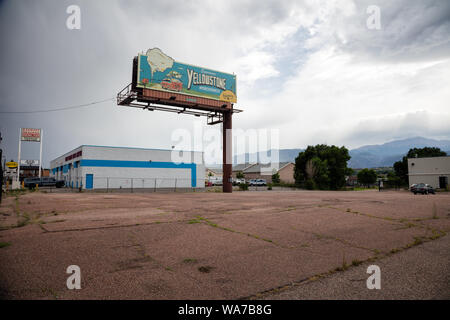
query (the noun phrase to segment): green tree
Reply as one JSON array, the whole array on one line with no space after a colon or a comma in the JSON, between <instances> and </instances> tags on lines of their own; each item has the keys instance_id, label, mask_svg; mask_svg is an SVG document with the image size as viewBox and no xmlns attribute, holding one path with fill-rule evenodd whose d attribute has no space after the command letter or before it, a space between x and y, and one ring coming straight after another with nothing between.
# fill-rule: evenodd
<instances>
[{"instance_id":1,"label":"green tree","mask_svg":"<svg viewBox=\"0 0 450 320\"><path fill-rule=\"evenodd\" d=\"M236 178L239 179L244 179L245 176L244 175L242 171L238 171L236 175Z\"/></svg>"},{"instance_id":2,"label":"green tree","mask_svg":"<svg viewBox=\"0 0 450 320\"><path fill-rule=\"evenodd\" d=\"M387 178L386 187L395 188L397 188L396 189L401 187L402 183L401 184L401 179L392 172L390 172L387 174Z\"/></svg>"},{"instance_id":3,"label":"green tree","mask_svg":"<svg viewBox=\"0 0 450 320\"><path fill-rule=\"evenodd\" d=\"M274 172L276 173L272 174L272 182L275 183L280 183L280 176L278 172Z\"/></svg>"},{"instance_id":4,"label":"green tree","mask_svg":"<svg viewBox=\"0 0 450 320\"><path fill-rule=\"evenodd\" d=\"M322 189L330 189L334 190L342 188L345 183L345 176L349 174L350 170L347 166L347 162L350 158L348 151L345 147L330 146L321 144L322 145L308 146L307 149L299 154L295 161L294 176L297 185L302 185L309 189L313 189L317 188Z\"/></svg>"},{"instance_id":5,"label":"green tree","mask_svg":"<svg viewBox=\"0 0 450 320\"><path fill-rule=\"evenodd\" d=\"M425 147L423 148L413 148L408 151L407 155L402 158L402 160L395 162L393 166L395 174L399 179L402 185L408 185L408 164L407 159L410 158L436 157L443 156L447 156L446 152L440 150L440 148L432 147Z\"/></svg>"},{"instance_id":6,"label":"green tree","mask_svg":"<svg viewBox=\"0 0 450 320\"><path fill-rule=\"evenodd\" d=\"M375 183L377 180L377 174L374 169L369 169L365 168L358 172L357 176L358 180L358 182L364 185L368 186Z\"/></svg>"}]
</instances>

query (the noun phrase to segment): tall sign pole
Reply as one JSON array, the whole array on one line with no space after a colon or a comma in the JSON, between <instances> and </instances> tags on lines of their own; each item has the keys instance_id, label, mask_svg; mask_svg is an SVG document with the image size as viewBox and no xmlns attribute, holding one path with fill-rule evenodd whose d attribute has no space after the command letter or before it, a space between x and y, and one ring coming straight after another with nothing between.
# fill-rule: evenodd
<instances>
[{"instance_id":1,"label":"tall sign pole","mask_svg":"<svg viewBox=\"0 0 450 320\"><path fill-rule=\"evenodd\" d=\"M232 182L231 178L232 168L232 110L223 112L223 193L232 193Z\"/></svg>"},{"instance_id":2,"label":"tall sign pole","mask_svg":"<svg viewBox=\"0 0 450 320\"><path fill-rule=\"evenodd\" d=\"M43 136L43 129L40 129L40 151L39 168L39 178L41 178L41 170L42 164L41 166L42 160L42 152Z\"/></svg>"},{"instance_id":3,"label":"tall sign pole","mask_svg":"<svg viewBox=\"0 0 450 320\"><path fill-rule=\"evenodd\" d=\"M18 159L17 176L17 182L20 183L20 164L21 150L22 132L22 128L19 128L19 137L18 154Z\"/></svg>"}]
</instances>

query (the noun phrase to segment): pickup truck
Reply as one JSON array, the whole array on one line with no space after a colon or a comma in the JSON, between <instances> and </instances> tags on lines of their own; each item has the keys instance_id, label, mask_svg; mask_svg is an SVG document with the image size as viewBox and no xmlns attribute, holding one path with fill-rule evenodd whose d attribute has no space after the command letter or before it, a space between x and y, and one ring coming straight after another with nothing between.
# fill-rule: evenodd
<instances>
[{"instance_id":1,"label":"pickup truck","mask_svg":"<svg viewBox=\"0 0 450 320\"><path fill-rule=\"evenodd\" d=\"M44 177L38 178L40 177L35 177L33 178L25 178L24 181L24 187L31 189L38 185L38 187L54 187L59 188L64 186L66 181L62 180L57 180L54 178L48 177Z\"/></svg>"}]
</instances>

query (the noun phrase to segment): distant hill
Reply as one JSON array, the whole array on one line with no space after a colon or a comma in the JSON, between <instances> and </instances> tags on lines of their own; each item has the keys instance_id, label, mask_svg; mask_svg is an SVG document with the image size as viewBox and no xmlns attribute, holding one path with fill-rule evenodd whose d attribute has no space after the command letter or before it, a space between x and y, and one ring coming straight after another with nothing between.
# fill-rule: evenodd
<instances>
[{"instance_id":1,"label":"distant hill","mask_svg":"<svg viewBox=\"0 0 450 320\"><path fill-rule=\"evenodd\" d=\"M351 159L348 164L349 167L356 168L366 168L392 166L394 162L400 160L412 148L437 147L449 154L448 150L450 150L450 140L437 140L420 137L410 138L401 140L397 140L379 145L369 145L350 150Z\"/></svg>"},{"instance_id":2,"label":"distant hill","mask_svg":"<svg viewBox=\"0 0 450 320\"><path fill-rule=\"evenodd\" d=\"M304 151L304 149L280 149L279 152L279 161L277 162L286 162L295 161L295 159L301 151ZM256 162L260 162L259 155L258 153L254 153L250 154L246 153L245 155L235 156L233 160L234 165L235 164L240 163L247 163L254 162L256 158ZM275 150L270 150L267 154L268 158ZM246 159L243 162L242 159Z\"/></svg>"},{"instance_id":3,"label":"distant hill","mask_svg":"<svg viewBox=\"0 0 450 320\"><path fill-rule=\"evenodd\" d=\"M394 162L400 160L412 148L437 147L446 152L450 155L450 140L437 140L420 137L416 137L406 139L393 141L378 145L366 145L349 151L351 158L348 164L349 167L354 168L368 168L392 166ZM279 149L279 162L285 162L290 161L294 162L299 153L305 149ZM246 163L250 162L249 160L257 159L259 161L257 154L245 154L245 161L241 161L243 157L234 157L233 163ZM274 150L270 150L268 154L270 156Z\"/></svg>"}]
</instances>

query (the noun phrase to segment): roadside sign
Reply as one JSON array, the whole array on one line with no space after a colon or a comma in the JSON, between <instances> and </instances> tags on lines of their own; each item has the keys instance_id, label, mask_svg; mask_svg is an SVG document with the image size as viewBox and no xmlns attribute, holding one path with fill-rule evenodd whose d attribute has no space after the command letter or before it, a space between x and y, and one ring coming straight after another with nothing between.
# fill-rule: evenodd
<instances>
[{"instance_id":1,"label":"roadside sign","mask_svg":"<svg viewBox=\"0 0 450 320\"><path fill-rule=\"evenodd\" d=\"M11 161L10 162L6 162L6 166L9 168L17 168L18 164L17 162Z\"/></svg>"}]
</instances>

